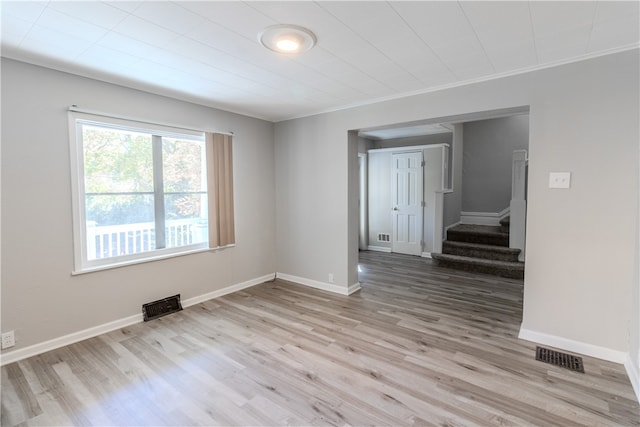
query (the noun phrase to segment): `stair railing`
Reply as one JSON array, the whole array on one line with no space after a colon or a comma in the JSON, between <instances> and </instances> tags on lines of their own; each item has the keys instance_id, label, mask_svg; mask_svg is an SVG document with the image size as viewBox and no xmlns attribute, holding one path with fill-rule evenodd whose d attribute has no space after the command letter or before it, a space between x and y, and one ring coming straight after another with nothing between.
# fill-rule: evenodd
<instances>
[{"instance_id":1,"label":"stair railing","mask_svg":"<svg viewBox=\"0 0 640 427\"><path fill-rule=\"evenodd\" d=\"M509 244L510 248L516 248L521 250L519 257L519 261L524 261L525 255L526 217L526 175L528 159L526 150L516 150L513 152L512 171L512 194L510 204L510 229Z\"/></svg>"}]
</instances>

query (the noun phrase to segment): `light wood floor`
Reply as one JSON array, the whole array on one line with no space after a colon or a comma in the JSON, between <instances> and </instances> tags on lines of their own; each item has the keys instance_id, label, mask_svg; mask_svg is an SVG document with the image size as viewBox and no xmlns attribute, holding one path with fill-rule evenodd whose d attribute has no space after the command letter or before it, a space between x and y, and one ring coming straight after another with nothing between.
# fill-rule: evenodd
<instances>
[{"instance_id":1,"label":"light wood floor","mask_svg":"<svg viewBox=\"0 0 640 427\"><path fill-rule=\"evenodd\" d=\"M475 275L434 267L430 260L407 256L361 252L361 291L347 298L278 280L192 307L179 313L123 329L2 367L2 426L27 425L363 425L640 425L640 410L623 366L584 357L585 375L535 361L535 344L517 339L522 307L522 281Z\"/></svg>"}]
</instances>

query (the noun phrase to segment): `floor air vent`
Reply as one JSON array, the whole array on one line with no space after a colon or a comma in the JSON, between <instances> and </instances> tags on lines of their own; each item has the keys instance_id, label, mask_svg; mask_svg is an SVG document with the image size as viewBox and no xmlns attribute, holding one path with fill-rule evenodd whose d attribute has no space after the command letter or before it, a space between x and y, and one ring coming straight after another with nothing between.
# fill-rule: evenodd
<instances>
[{"instance_id":1,"label":"floor air vent","mask_svg":"<svg viewBox=\"0 0 640 427\"><path fill-rule=\"evenodd\" d=\"M583 362L581 357L575 356L560 352L540 347L536 347L536 360L551 364L572 370L573 371L584 373L584 369Z\"/></svg>"},{"instance_id":2,"label":"floor air vent","mask_svg":"<svg viewBox=\"0 0 640 427\"><path fill-rule=\"evenodd\" d=\"M173 296L149 303L143 304L142 309L144 321L148 321L182 310L180 299L180 294Z\"/></svg>"}]
</instances>

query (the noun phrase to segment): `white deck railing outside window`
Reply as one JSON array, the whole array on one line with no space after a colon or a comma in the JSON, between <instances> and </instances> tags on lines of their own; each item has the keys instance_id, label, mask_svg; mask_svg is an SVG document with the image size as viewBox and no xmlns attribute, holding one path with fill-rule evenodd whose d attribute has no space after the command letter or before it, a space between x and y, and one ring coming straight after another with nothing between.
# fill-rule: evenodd
<instances>
[{"instance_id":1,"label":"white deck railing outside window","mask_svg":"<svg viewBox=\"0 0 640 427\"><path fill-rule=\"evenodd\" d=\"M156 250L155 235L155 223L151 222L103 226L98 226L87 221L87 256L88 260L107 258ZM166 246L168 248L184 246L196 243L205 242L208 234L206 225L200 218L173 220L167 221L165 226Z\"/></svg>"}]
</instances>

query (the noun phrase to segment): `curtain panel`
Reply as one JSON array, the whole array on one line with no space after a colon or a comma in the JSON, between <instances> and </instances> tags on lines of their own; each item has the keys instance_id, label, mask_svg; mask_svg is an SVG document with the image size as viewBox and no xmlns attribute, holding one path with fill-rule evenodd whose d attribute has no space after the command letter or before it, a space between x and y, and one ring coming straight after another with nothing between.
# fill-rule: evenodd
<instances>
[{"instance_id":1,"label":"curtain panel","mask_svg":"<svg viewBox=\"0 0 640 427\"><path fill-rule=\"evenodd\" d=\"M205 134L206 147L208 198L209 232L209 248L217 248L235 244L234 208L233 197L233 176L232 135L208 133Z\"/></svg>"}]
</instances>

